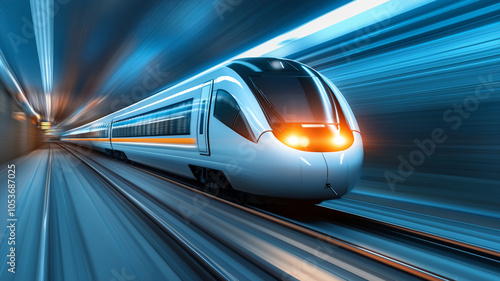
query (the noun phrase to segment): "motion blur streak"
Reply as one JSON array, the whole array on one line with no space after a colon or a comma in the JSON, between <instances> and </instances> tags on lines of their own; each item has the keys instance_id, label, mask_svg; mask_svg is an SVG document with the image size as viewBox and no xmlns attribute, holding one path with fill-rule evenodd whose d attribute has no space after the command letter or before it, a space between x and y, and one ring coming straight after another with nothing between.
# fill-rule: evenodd
<instances>
[{"instance_id":1,"label":"motion blur streak","mask_svg":"<svg viewBox=\"0 0 500 281\"><path fill-rule=\"evenodd\" d=\"M159 228L119 192L67 151L56 145L38 150L27 157L18 159L17 166L24 168L19 176L18 191L22 199L18 204L18 220L25 222L19 225L16 240L18 262L15 275L7 272L6 254L0 257L0 280L35 280L37 257L33 252L39 249L44 193L44 189L32 183L45 180L50 149L53 155L50 183L48 245L47 252L49 264L45 280L121 280L171 280L214 280ZM194 249L200 250L214 262L232 274L236 280L269 280L273 279L300 280L353 280L361 278L372 280L415 280L413 277L373 260L362 258L356 254L320 241L314 238L222 203L140 171L135 168L97 154L91 154L92 161L85 155L89 152L80 150L78 154L92 163L110 180L165 224L175 230L176 234L188 240ZM8 247L7 243L1 243L0 250L3 254ZM0 219L6 220L6 212L1 212ZM0 174L3 179L7 175L4 169ZM0 193L5 193L7 189L0 189Z\"/></svg>"},{"instance_id":2,"label":"motion blur streak","mask_svg":"<svg viewBox=\"0 0 500 281\"><path fill-rule=\"evenodd\" d=\"M45 119L51 121L51 101L53 77L53 54L54 50L53 45L53 26L54 0L30 0L31 11L39 61L40 68L40 72L42 76L42 82L45 98L46 96L46 114Z\"/></svg>"},{"instance_id":3,"label":"motion blur streak","mask_svg":"<svg viewBox=\"0 0 500 281\"><path fill-rule=\"evenodd\" d=\"M2 51L0 49L0 77L2 81L6 82L10 81L13 85L15 87L15 91L18 93L22 100L22 104L26 106L33 115L37 117L37 119L40 119L40 115L35 111L29 101L28 101L24 92L20 86L17 80L13 75L6 62L3 55Z\"/></svg>"},{"instance_id":4,"label":"motion blur streak","mask_svg":"<svg viewBox=\"0 0 500 281\"><path fill-rule=\"evenodd\" d=\"M248 57L269 56L274 56L269 54L275 50L281 48L288 43L300 39L302 39L317 32L327 29L343 21L359 15L369 10L388 2L390 0L379 0L375 1L369 0L358 0L352 2L303 25L300 27L272 39L237 56L233 59ZM286 57L282 55L276 57Z\"/></svg>"},{"instance_id":5,"label":"motion blur streak","mask_svg":"<svg viewBox=\"0 0 500 281\"><path fill-rule=\"evenodd\" d=\"M49 1L6 1L0 0L0 96L4 88L40 119L49 115L62 130L81 125L127 106L229 59L254 50L256 55L275 56L298 60L324 74L336 84L356 115L365 146L365 164L361 181L346 198L312 207L322 209L326 207L385 221L500 252L499 218L500 178L500 34L500 3L496 1L322 1L242 1L222 14L215 9L212 1L110 1L92 0L50 1L54 5L53 19L42 19L32 14L32 9ZM49 154L47 147L16 160L17 214L19 222L16 240L17 274L6 275L7 230L0 231L0 280L36 280L38 257L48 254L47 280L118 280L124 276L140 280L177 279L212 279L157 227L94 173L61 148L53 148L48 217L48 253L41 253L44 194ZM153 177L130 166L97 154L91 154L108 176L123 177L119 184L217 262L243 280L261 280L282 272L282 278L309 278L318 272L325 276L350 280L358 278L404 280L408 277L338 248L323 244L291 231ZM456 279L479 280L498 280L498 262L453 255L435 243L423 244L407 235L405 239L387 237L387 233L330 213L322 217L298 207L304 225ZM315 25L295 34L295 30L327 15L338 15L339 10L345 12L325 25ZM10 134L20 122L2 104L0 117L13 124L3 134ZM341 9L360 3L371 3L353 14ZM8 189L0 188L1 207L5 206ZM0 209L0 221L6 222L7 212ZM53 20L53 27L36 25ZM301 157L304 168L312 163ZM2 182L6 182L5 168L2 172ZM243 153L236 156L243 159L250 155ZM292 142L301 145L298 136Z\"/></svg>"},{"instance_id":6,"label":"motion blur streak","mask_svg":"<svg viewBox=\"0 0 500 281\"><path fill-rule=\"evenodd\" d=\"M386 7L378 6L381 10L363 15L363 20L373 19L373 23L362 28L349 31L351 24L337 27L347 32L318 45L310 46L300 40L294 41L266 55L282 55L305 63L323 73L335 83L351 105L360 125L365 145L365 165L362 180L351 196L364 199L368 195L431 205L450 204L450 208L497 216L499 212L498 204L500 180L500 119L498 115L500 108L499 84L500 78L500 4L495 1L458 1L450 2L436 1L420 6L424 1L390 1ZM444 132L442 143L434 142L433 135L435 130ZM416 5L409 11L406 5Z\"/></svg>"}]
</instances>

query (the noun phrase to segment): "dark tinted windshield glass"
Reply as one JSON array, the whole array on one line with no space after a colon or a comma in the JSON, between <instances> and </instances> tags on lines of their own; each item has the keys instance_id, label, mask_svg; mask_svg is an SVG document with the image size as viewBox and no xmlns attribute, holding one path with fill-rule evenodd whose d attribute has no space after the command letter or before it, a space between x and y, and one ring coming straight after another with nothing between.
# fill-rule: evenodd
<instances>
[{"instance_id":1,"label":"dark tinted windshield glass","mask_svg":"<svg viewBox=\"0 0 500 281\"><path fill-rule=\"evenodd\" d=\"M251 78L254 84L262 96L266 104L264 107L270 117L277 114L287 123L338 123L333 99L331 95L331 91L316 77L275 76L256 76Z\"/></svg>"}]
</instances>

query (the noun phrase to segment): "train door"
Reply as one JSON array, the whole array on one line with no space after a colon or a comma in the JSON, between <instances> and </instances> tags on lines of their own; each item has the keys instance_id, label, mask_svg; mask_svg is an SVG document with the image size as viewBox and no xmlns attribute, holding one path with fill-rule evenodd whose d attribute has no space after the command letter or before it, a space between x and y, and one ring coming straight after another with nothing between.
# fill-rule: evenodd
<instances>
[{"instance_id":1,"label":"train door","mask_svg":"<svg viewBox=\"0 0 500 281\"><path fill-rule=\"evenodd\" d=\"M111 149L111 150L113 149L112 142L112 138L113 122L114 120L112 119L108 125L108 138Z\"/></svg>"},{"instance_id":2,"label":"train door","mask_svg":"<svg viewBox=\"0 0 500 281\"><path fill-rule=\"evenodd\" d=\"M208 136L208 131L210 108L211 95L212 91L213 79L203 84L200 100L199 107L198 115L197 134L197 141L198 147L200 154L205 155L210 155L210 152Z\"/></svg>"}]
</instances>

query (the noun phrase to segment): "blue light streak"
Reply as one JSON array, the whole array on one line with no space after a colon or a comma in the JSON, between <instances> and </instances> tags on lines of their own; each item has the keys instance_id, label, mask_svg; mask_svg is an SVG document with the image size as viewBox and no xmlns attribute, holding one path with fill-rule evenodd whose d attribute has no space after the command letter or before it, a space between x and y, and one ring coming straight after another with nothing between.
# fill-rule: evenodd
<instances>
[{"instance_id":1,"label":"blue light streak","mask_svg":"<svg viewBox=\"0 0 500 281\"><path fill-rule=\"evenodd\" d=\"M53 53L54 49L53 44L53 15L54 0L30 0L31 9L34 29L38 55L46 105L46 114L45 118L51 122L51 98L53 87Z\"/></svg>"},{"instance_id":2,"label":"blue light streak","mask_svg":"<svg viewBox=\"0 0 500 281\"><path fill-rule=\"evenodd\" d=\"M23 102L29 109L35 117L39 120L41 119L40 115L36 112L30 103L27 99L25 94L18 81L14 76L7 63L0 49L0 74L6 74L7 76L12 82Z\"/></svg>"}]
</instances>

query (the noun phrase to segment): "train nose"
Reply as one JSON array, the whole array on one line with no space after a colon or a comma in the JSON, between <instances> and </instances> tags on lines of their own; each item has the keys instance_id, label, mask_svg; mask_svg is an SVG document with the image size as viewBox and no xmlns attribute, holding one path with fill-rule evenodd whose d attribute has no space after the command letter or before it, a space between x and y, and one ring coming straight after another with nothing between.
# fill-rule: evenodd
<instances>
[{"instance_id":1,"label":"train nose","mask_svg":"<svg viewBox=\"0 0 500 281\"><path fill-rule=\"evenodd\" d=\"M347 159L345 152L316 153L304 152L300 154L302 177L302 184L311 196L334 199L339 198L349 191L349 184Z\"/></svg>"},{"instance_id":2,"label":"train nose","mask_svg":"<svg viewBox=\"0 0 500 281\"><path fill-rule=\"evenodd\" d=\"M339 197L340 197L347 193L350 188L348 171L349 173L348 165L347 160L348 162L347 156L345 152L332 152L328 153L323 153L324 158L326 163L327 175L326 188L328 188Z\"/></svg>"},{"instance_id":3,"label":"train nose","mask_svg":"<svg viewBox=\"0 0 500 281\"><path fill-rule=\"evenodd\" d=\"M302 185L302 189L306 193L305 196L309 196L312 198L334 198L330 190L325 189L325 184L327 180L327 166L322 153L306 152L300 152L301 172Z\"/></svg>"}]
</instances>

